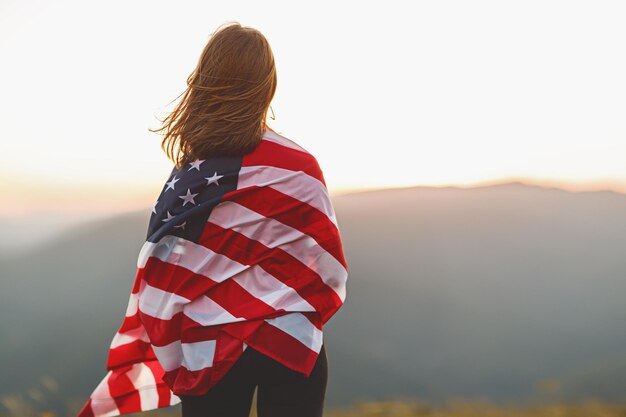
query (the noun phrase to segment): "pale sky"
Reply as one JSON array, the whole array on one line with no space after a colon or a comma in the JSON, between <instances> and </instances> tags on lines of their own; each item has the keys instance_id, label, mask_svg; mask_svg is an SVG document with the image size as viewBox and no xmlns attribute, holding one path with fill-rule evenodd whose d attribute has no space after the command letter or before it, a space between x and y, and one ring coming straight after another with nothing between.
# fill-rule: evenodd
<instances>
[{"instance_id":1,"label":"pale sky","mask_svg":"<svg viewBox=\"0 0 626 417\"><path fill-rule=\"evenodd\" d=\"M279 84L272 106L277 119L269 125L317 156L332 194L357 189L427 185L469 185L512 180L563 185L573 189L606 188L626 192L626 3L619 1L381 1L252 2L232 1L45 1L1 0L0 5L0 124L2 128L0 160L0 215L11 216L41 209L108 212L151 206L172 167L160 147L161 137L148 131L174 107L167 104L182 93L209 36L222 23L235 20L260 30L270 41L276 60Z\"/></svg>"}]
</instances>

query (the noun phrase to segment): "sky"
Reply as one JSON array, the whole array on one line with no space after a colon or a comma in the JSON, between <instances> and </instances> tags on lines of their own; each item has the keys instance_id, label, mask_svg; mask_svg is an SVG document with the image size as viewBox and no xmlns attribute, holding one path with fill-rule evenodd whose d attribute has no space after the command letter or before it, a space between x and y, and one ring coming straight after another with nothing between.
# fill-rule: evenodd
<instances>
[{"instance_id":1,"label":"sky","mask_svg":"<svg viewBox=\"0 0 626 417\"><path fill-rule=\"evenodd\" d=\"M172 168L160 146L161 136L151 132L174 106L211 33L221 24L233 20L262 31L273 48L278 74L278 86L272 105L275 117L270 126L314 154L320 163L331 195L358 190L410 186L470 186L508 181L554 185L573 190L608 189L626 193L626 24L626 3L618 1L423 1L262 2L152 1L0 0L0 123L2 127L0 161L0 219L17 221L42 211L76 217L150 207Z\"/></svg>"}]
</instances>

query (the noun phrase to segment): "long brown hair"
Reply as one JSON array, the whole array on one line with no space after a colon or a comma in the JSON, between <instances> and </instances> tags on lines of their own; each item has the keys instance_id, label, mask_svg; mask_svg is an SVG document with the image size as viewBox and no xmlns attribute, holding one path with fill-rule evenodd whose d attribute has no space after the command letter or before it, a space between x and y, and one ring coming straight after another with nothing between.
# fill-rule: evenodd
<instances>
[{"instance_id":1,"label":"long brown hair","mask_svg":"<svg viewBox=\"0 0 626 417\"><path fill-rule=\"evenodd\" d=\"M212 34L199 59L197 66L187 79L187 89L182 93L183 97L174 110L162 122L164 126L150 132L166 131L161 146L170 160L179 168L189 159L207 159L213 156L226 156L242 155L252 151L258 144L266 128L267 111L276 89L277 77L273 53L267 39L256 29L244 26L237 22L228 22L218 27Z\"/></svg>"}]
</instances>

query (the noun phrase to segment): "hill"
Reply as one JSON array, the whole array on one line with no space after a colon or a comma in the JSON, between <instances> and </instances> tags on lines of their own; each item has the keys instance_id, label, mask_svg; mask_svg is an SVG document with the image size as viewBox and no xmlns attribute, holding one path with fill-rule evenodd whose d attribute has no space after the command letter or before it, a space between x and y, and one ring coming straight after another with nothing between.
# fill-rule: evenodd
<instances>
[{"instance_id":1,"label":"hill","mask_svg":"<svg viewBox=\"0 0 626 417\"><path fill-rule=\"evenodd\" d=\"M345 305L329 322L324 330L329 362L328 406L347 406L361 399L382 400L397 396L414 396L438 403L450 397L489 398L495 401L530 401L551 380L552 395L566 401L589 397L612 401L626 401L626 312L624 301L626 294L626 195L612 192L573 192L514 183L475 188L423 187L369 191L333 197L350 271ZM0 394L22 395L46 406L62 407L68 400L83 402L103 376L108 346L123 317L135 273L136 258L144 239L150 213L149 209L88 223L40 246L0 260L0 356L11 360L3 364ZM51 379L57 389L49 389Z\"/></svg>"}]
</instances>

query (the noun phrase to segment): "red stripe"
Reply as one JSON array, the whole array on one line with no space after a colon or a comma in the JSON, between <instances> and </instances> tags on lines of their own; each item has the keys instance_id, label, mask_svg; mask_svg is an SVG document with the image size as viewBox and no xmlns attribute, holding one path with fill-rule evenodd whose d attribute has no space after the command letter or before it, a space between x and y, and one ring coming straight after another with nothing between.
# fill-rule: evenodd
<instances>
[{"instance_id":1,"label":"red stripe","mask_svg":"<svg viewBox=\"0 0 626 417\"><path fill-rule=\"evenodd\" d=\"M164 371L159 362L155 360L156 361L148 361L144 364L149 367L153 374L155 380L157 384L158 400L158 408L169 406L171 402L171 395L172 393L169 387L164 383L163 378Z\"/></svg>"},{"instance_id":2,"label":"red stripe","mask_svg":"<svg viewBox=\"0 0 626 417\"><path fill-rule=\"evenodd\" d=\"M146 359L151 359L156 358L149 343L140 340L136 340L127 344L122 345L115 348L109 349L108 354L106 369L109 370L122 366Z\"/></svg>"},{"instance_id":3,"label":"red stripe","mask_svg":"<svg viewBox=\"0 0 626 417\"><path fill-rule=\"evenodd\" d=\"M216 350L213 363L213 367L215 371L215 375L214 379L220 378L224 376L241 356L243 352L243 343L241 337L235 337L221 330L217 348ZM257 322L252 322L235 326L231 326L244 334L249 334L255 331L261 323ZM223 329L232 327L230 326L222 326Z\"/></svg>"},{"instance_id":4,"label":"red stripe","mask_svg":"<svg viewBox=\"0 0 626 417\"><path fill-rule=\"evenodd\" d=\"M226 338L229 335L241 341L245 341L264 324L264 319L256 319L258 320L245 321L230 323L218 326L220 329L220 336L226 334Z\"/></svg>"},{"instance_id":5,"label":"red stripe","mask_svg":"<svg viewBox=\"0 0 626 417\"><path fill-rule=\"evenodd\" d=\"M135 278L132 289L131 290L131 294L136 294L139 292L140 288L140 284L141 280L139 274L139 268L136 273Z\"/></svg>"},{"instance_id":6,"label":"red stripe","mask_svg":"<svg viewBox=\"0 0 626 417\"><path fill-rule=\"evenodd\" d=\"M155 346L164 346L176 341L181 341L181 343L189 343L208 340L213 340L217 339L223 326L234 326L246 323L245 321L232 323L226 323L221 325L203 326L187 316L182 311L173 316L170 320L161 320L140 312L142 320L150 337L151 344ZM267 316L274 317L282 313L274 313ZM150 348L152 355L155 353Z\"/></svg>"},{"instance_id":7,"label":"red stripe","mask_svg":"<svg viewBox=\"0 0 626 417\"><path fill-rule=\"evenodd\" d=\"M170 320L165 320L153 317L140 311L141 319L150 338L150 343L155 346L164 346L181 339L181 329L182 321L187 317L181 312L177 313Z\"/></svg>"},{"instance_id":8,"label":"red stripe","mask_svg":"<svg viewBox=\"0 0 626 417\"><path fill-rule=\"evenodd\" d=\"M206 276L198 274L184 267L166 262L156 257L150 256L143 268L139 268L138 275L150 285L159 289L176 294L191 300L195 299L204 294L210 289L216 286L217 282Z\"/></svg>"},{"instance_id":9,"label":"red stripe","mask_svg":"<svg viewBox=\"0 0 626 417\"><path fill-rule=\"evenodd\" d=\"M200 325L180 312L174 315L171 319L167 320L156 318L140 312L141 316L150 338L151 344L155 346L164 346L176 341L187 342L198 341L197 339L186 337L189 333L189 330ZM211 329L214 333L216 329ZM217 332L213 335L217 336Z\"/></svg>"},{"instance_id":10,"label":"red stripe","mask_svg":"<svg viewBox=\"0 0 626 417\"><path fill-rule=\"evenodd\" d=\"M242 166L254 166L258 165L265 166L269 166L296 171L302 171L326 185L324 179L323 173L316 159L312 154L278 144L272 141L262 140L254 151L243 156L242 161Z\"/></svg>"},{"instance_id":11,"label":"red stripe","mask_svg":"<svg viewBox=\"0 0 626 417\"><path fill-rule=\"evenodd\" d=\"M328 217L325 213L310 205L270 187L259 187L255 186L233 191L224 194L223 201L232 201L242 205L262 215L279 221L315 239L318 244L334 257L347 269L347 265L343 251L340 233L337 227ZM254 188L256 192L250 192L250 188Z\"/></svg>"},{"instance_id":12,"label":"red stripe","mask_svg":"<svg viewBox=\"0 0 626 417\"><path fill-rule=\"evenodd\" d=\"M241 317L250 320L262 317L273 316L276 311L273 307L267 304L261 300L255 297L243 288L240 284L235 281L228 279L212 290L210 294L210 298L235 317Z\"/></svg>"},{"instance_id":13,"label":"red stripe","mask_svg":"<svg viewBox=\"0 0 626 417\"><path fill-rule=\"evenodd\" d=\"M108 380L108 384L109 390L119 410L120 414L142 411L141 406L141 402L138 390L134 386L126 373L132 368L128 365L114 370Z\"/></svg>"},{"instance_id":14,"label":"red stripe","mask_svg":"<svg viewBox=\"0 0 626 417\"><path fill-rule=\"evenodd\" d=\"M322 317L317 311L315 312L300 312L300 314L304 315L312 324L320 330L323 330L323 326L328 320L328 318ZM335 313L341 306L341 304L337 306L336 306L331 315Z\"/></svg>"},{"instance_id":15,"label":"red stripe","mask_svg":"<svg viewBox=\"0 0 626 417\"><path fill-rule=\"evenodd\" d=\"M137 313L136 313L131 316L125 316L123 321L118 331L120 333L126 333L131 330L133 330L137 328L142 326L142 324L139 317Z\"/></svg>"},{"instance_id":16,"label":"red stripe","mask_svg":"<svg viewBox=\"0 0 626 417\"><path fill-rule=\"evenodd\" d=\"M91 406L92 402L91 398L89 398L86 403L83 407L79 412L77 416L78 417L95 417L95 415Z\"/></svg>"},{"instance_id":17,"label":"red stripe","mask_svg":"<svg viewBox=\"0 0 626 417\"><path fill-rule=\"evenodd\" d=\"M267 323L264 323L247 341L252 347L293 370L304 373L309 376L316 361L318 354L287 333Z\"/></svg>"},{"instance_id":18,"label":"red stripe","mask_svg":"<svg viewBox=\"0 0 626 417\"><path fill-rule=\"evenodd\" d=\"M175 394L180 395L200 395L206 393L216 382L217 374L216 369L209 367L196 371L191 371L181 366L180 368L170 371L165 372L163 379L169 385L174 387Z\"/></svg>"},{"instance_id":19,"label":"red stripe","mask_svg":"<svg viewBox=\"0 0 626 417\"><path fill-rule=\"evenodd\" d=\"M221 329L226 324L210 326L203 326L188 317L184 316L181 325L181 343L187 343L200 342L210 340L216 340L219 338Z\"/></svg>"}]
</instances>

